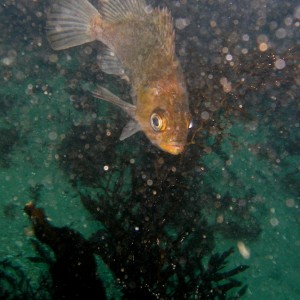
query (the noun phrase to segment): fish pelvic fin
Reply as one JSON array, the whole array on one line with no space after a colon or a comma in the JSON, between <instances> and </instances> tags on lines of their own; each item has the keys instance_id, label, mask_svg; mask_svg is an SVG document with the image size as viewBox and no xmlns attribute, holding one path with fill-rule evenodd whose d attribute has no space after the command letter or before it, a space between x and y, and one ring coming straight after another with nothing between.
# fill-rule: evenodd
<instances>
[{"instance_id":1,"label":"fish pelvic fin","mask_svg":"<svg viewBox=\"0 0 300 300\"><path fill-rule=\"evenodd\" d=\"M54 50L61 50L87 43L95 40L98 32L96 30L100 31L102 20L98 11L91 3L86 0L57 0L49 10L46 26L47 36L51 45Z\"/></svg>"},{"instance_id":2,"label":"fish pelvic fin","mask_svg":"<svg viewBox=\"0 0 300 300\"><path fill-rule=\"evenodd\" d=\"M93 92L93 96L96 98L101 99L105 101L109 102L123 109L128 115L134 119L135 118L136 110L136 106L126 102L122 100L117 96L112 93L108 90L102 87L100 87L98 86L97 90Z\"/></svg>"},{"instance_id":3,"label":"fish pelvic fin","mask_svg":"<svg viewBox=\"0 0 300 300\"><path fill-rule=\"evenodd\" d=\"M119 139L122 141L133 135L138 132L141 131L141 128L139 124L134 120L130 120L126 125L123 130Z\"/></svg>"}]
</instances>

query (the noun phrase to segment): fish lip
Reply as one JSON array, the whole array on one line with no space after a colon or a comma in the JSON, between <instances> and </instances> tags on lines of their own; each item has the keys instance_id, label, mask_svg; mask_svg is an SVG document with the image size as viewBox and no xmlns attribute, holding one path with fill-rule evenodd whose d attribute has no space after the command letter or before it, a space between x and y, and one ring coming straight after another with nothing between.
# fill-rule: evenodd
<instances>
[{"instance_id":1,"label":"fish lip","mask_svg":"<svg viewBox=\"0 0 300 300\"><path fill-rule=\"evenodd\" d=\"M184 151L185 147L185 145L179 142L171 142L161 146L163 147L160 147L165 151L171 154L176 155L180 154Z\"/></svg>"}]
</instances>

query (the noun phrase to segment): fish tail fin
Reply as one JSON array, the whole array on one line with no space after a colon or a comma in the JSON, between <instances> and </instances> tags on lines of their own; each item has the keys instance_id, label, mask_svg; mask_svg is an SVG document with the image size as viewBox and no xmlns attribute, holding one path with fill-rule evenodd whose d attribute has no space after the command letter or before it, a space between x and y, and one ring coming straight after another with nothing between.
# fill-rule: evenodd
<instances>
[{"instance_id":1,"label":"fish tail fin","mask_svg":"<svg viewBox=\"0 0 300 300\"><path fill-rule=\"evenodd\" d=\"M76 46L96 40L96 33L95 29L97 25L101 25L101 17L98 11L91 3L86 0L57 0L51 8L48 15L46 27L48 39L53 49L60 50Z\"/></svg>"}]
</instances>

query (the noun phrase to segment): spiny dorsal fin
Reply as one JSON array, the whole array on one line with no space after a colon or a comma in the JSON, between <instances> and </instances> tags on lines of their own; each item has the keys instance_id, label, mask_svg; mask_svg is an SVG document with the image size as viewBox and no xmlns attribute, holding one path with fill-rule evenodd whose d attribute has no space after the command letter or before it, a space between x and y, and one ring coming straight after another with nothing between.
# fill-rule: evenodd
<instances>
[{"instance_id":1,"label":"spiny dorsal fin","mask_svg":"<svg viewBox=\"0 0 300 300\"><path fill-rule=\"evenodd\" d=\"M156 26L157 30L162 42L163 51L167 54L167 56L173 59L175 51L175 30L174 32L172 17L170 13L167 8L159 9L160 8L155 8L152 13L154 21L154 23Z\"/></svg>"},{"instance_id":2,"label":"spiny dorsal fin","mask_svg":"<svg viewBox=\"0 0 300 300\"><path fill-rule=\"evenodd\" d=\"M111 22L115 22L128 17L131 16L144 16L146 13L145 8L146 10L147 5L145 1L143 0L99 0L101 7L101 13L106 21Z\"/></svg>"}]
</instances>

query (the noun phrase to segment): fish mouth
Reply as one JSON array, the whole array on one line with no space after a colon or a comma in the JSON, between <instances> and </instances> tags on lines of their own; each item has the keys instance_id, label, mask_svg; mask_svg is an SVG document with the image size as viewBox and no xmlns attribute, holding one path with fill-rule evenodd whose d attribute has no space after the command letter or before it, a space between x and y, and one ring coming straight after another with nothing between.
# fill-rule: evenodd
<instances>
[{"instance_id":1,"label":"fish mouth","mask_svg":"<svg viewBox=\"0 0 300 300\"><path fill-rule=\"evenodd\" d=\"M162 145L161 144L161 149L171 154L176 155L180 154L184 151L185 147L186 146L180 143L174 142L175 143L170 143Z\"/></svg>"}]
</instances>

